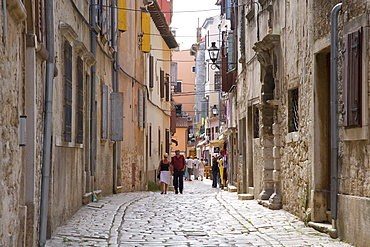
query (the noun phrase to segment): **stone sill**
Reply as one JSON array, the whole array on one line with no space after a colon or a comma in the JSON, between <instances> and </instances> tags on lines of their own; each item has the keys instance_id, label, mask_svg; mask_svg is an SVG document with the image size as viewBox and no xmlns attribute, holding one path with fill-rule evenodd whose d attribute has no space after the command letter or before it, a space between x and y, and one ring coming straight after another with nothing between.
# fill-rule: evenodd
<instances>
[{"instance_id":1,"label":"stone sill","mask_svg":"<svg viewBox=\"0 0 370 247\"><path fill-rule=\"evenodd\" d=\"M300 136L299 133L300 132L290 132L292 133L288 133L286 136L286 143L298 142L296 141L298 141Z\"/></svg>"},{"instance_id":2,"label":"stone sill","mask_svg":"<svg viewBox=\"0 0 370 247\"><path fill-rule=\"evenodd\" d=\"M344 141L354 141L363 140L367 140L368 132L369 132L368 129L369 129L368 126L365 126L361 128L349 128L344 129L344 133L343 137Z\"/></svg>"}]
</instances>

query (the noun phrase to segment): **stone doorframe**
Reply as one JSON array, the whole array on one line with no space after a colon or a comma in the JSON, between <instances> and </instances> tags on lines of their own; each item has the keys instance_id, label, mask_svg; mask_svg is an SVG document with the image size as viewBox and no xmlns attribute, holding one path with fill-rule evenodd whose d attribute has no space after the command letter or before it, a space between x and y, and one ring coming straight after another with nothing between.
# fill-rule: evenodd
<instances>
[{"instance_id":1,"label":"stone doorframe","mask_svg":"<svg viewBox=\"0 0 370 247\"><path fill-rule=\"evenodd\" d=\"M260 137L262 149L263 170L262 173L262 191L259 195L259 203L273 209L277 209L281 208L280 177L280 122L278 116L278 110L280 103L278 100L278 94L276 89L278 63L277 59L280 48L280 35L276 34L269 34L264 37L262 41L256 42L253 48L256 51L258 60L261 66L261 102L259 106L260 114Z\"/></svg>"}]
</instances>

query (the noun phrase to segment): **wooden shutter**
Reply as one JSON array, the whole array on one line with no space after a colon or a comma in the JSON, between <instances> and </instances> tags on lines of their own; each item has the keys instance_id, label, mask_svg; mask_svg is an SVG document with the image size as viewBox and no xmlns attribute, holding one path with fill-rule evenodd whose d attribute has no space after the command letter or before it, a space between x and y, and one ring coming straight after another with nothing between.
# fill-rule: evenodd
<instances>
[{"instance_id":1,"label":"wooden shutter","mask_svg":"<svg viewBox=\"0 0 370 247\"><path fill-rule=\"evenodd\" d=\"M166 137L165 144L166 142L165 149L167 151L164 151L168 154L169 154L170 148L170 133L169 129L166 129L165 139Z\"/></svg>"},{"instance_id":2,"label":"wooden shutter","mask_svg":"<svg viewBox=\"0 0 370 247\"><path fill-rule=\"evenodd\" d=\"M77 59L77 117L77 131L76 142L79 143L83 143L83 117L84 113L83 109L84 103L84 84L83 61L80 56Z\"/></svg>"},{"instance_id":3,"label":"wooden shutter","mask_svg":"<svg viewBox=\"0 0 370 247\"><path fill-rule=\"evenodd\" d=\"M139 128L143 128L144 126L144 122L143 119L144 121L143 113L144 115L143 108L144 105L143 100L143 91L140 87L138 90L138 126Z\"/></svg>"},{"instance_id":4,"label":"wooden shutter","mask_svg":"<svg viewBox=\"0 0 370 247\"><path fill-rule=\"evenodd\" d=\"M152 88L154 87L154 60L153 56L149 56L149 87Z\"/></svg>"},{"instance_id":5,"label":"wooden shutter","mask_svg":"<svg viewBox=\"0 0 370 247\"><path fill-rule=\"evenodd\" d=\"M165 98L167 102L169 101L170 91L169 75L167 74L166 78L165 87L166 91L165 89Z\"/></svg>"},{"instance_id":6,"label":"wooden shutter","mask_svg":"<svg viewBox=\"0 0 370 247\"><path fill-rule=\"evenodd\" d=\"M124 108L124 104L123 93L121 92L112 92L111 95L111 140L114 141L123 141L123 124L124 114L123 110Z\"/></svg>"},{"instance_id":7,"label":"wooden shutter","mask_svg":"<svg viewBox=\"0 0 370 247\"><path fill-rule=\"evenodd\" d=\"M64 84L64 141L69 142L71 142L72 138L71 134L72 126L72 48L70 44L66 41L65 40L64 47L64 73L65 77Z\"/></svg>"},{"instance_id":8,"label":"wooden shutter","mask_svg":"<svg viewBox=\"0 0 370 247\"><path fill-rule=\"evenodd\" d=\"M101 138L104 139L108 139L108 117L108 96L109 94L107 85L102 85L102 92L101 111Z\"/></svg>"},{"instance_id":9,"label":"wooden shutter","mask_svg":"<svg viewBox=\"0 0 370 247\"><path fill-rule=\"evenodd\" d=\"M118 0L118 29L123 32L123 31L127 31L127 15L126 4L126 0Z\"/></svg>"},{"instance_id":10,"label":"wooden shutter","mask_svg":"<svg viewBox=\"0 0 370 247\"><path fill-rule=\"evenodd\" d=\"M361 114L362 96L361 98L362 90L362 28L356 31L345 36L344 40L345 46L343 73L344 115L344 125L348 127L360 127L362 118Z\"/></svg>"},{"instance_id":11,"label":"wooden shutter","mask_svg":"<svg viewBox=\"0 0 370 247\"><path fill-rule=\"evenodd\" d=\"M162 69L160 72L160 97L163 98L164 98L164 80L165 80L164 76L164 72Z\"/></svg>"},{"instance_id":12,"label":"wooden shutter","mask_svg":"<svg viewBox=\"0 0 370 247\"><path fill-rule=\"evenodd\" d=\"M142 17L142 34L143 32L141 48L142 51L147 53L150 52L150 14L146 12L143 12L141 13Z\"/></svg>"}]
</instances>

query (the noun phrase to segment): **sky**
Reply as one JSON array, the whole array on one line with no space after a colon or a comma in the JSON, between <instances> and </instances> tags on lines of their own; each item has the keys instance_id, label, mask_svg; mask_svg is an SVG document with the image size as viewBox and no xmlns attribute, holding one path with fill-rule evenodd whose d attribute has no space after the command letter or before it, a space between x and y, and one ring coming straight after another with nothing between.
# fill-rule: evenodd
<instances>
[{"instance_id":1,"label":"sky","mask_svg":"<svg viewBox=\"0 0 370 247\"><path fill-rule=\"evenodd\" d=\"M215 5L218 0L173 0L173 12L172 21L171 25L172 29L176 30L176 39L180 46L180 49L183 50L190 49L192 44L196 43L196 29L198 26L198 18L200 28L204 22L206 18L214 16L220 13L220 7Z\"/></svg>"}]
</instances>

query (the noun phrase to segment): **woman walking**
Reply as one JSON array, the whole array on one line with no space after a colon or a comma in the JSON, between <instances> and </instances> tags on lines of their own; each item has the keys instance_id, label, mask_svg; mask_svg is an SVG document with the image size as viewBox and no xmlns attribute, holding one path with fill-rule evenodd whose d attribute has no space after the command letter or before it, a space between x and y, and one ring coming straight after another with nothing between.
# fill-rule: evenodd
<instances>
[{"instance_id":1,"label":"woman walking","mask_svg":"<svg viewBox=\"0 0 370 247\"><path fill-rule=\"evenodd\" d=\"M163 160L160 161L158 168L158 175L160 180L161 194L167 194L168 186L170 182L170 178L172 169L171 163L168 159L168 154L166 153L165 152Z\"/></svg>"}]
</instances>

